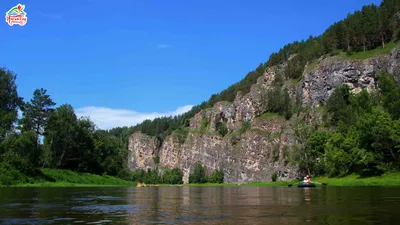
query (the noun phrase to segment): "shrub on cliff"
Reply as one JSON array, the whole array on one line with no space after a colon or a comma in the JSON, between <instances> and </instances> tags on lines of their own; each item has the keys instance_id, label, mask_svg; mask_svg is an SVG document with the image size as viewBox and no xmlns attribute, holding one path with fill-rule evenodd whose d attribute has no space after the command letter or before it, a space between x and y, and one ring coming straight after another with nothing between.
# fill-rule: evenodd
<instances>
[{"instance_id":1,"label":"shrub on cliff","mask_svg":"<svg viewBox=\"0 0 400 225\"><path fill-rule=\"evenodd\" d=\"M224 137L228 132L228 130L225 124L226 123L218 123L217 122L216 127L220 135Z\"/></svg>"},{"instance_id":2,"label":"shrub on cliff","mask_svg":"<svg viewBox=\"0 0 400 225\"><path fill-rule=\"evenodd\" d=\"M275 171L271 176L271 180L274 182L276 182L278 177L277 173Z\"/></svg>"},{"instance_id":3,"label":"shrub on cliff","mask_svg":"<svg viewBox=\"0 0 400 225\"><path fill-rule=\"evenodd\" d=\"M347 84L343 84L335 89L334 91L327 101L327 105L328 112L332 114L332 120L333 124L337 124L338 121L341 120L348 118L352 112L348 110L350 108L346 107L350 104L350 99L352 95L350 88Z\"/></svg>"},{"instance_id":4,"label":"shrub on cliff","mask_svg":"<svg viewBox=\"0 0 400 225\"><path fill-rule=\"evenodd\" d=\"M181 184L183 183L182 179L183 177L183 173L180 168L176 168L172 169L167 169L163 172L162 179L162 183L169 184Z\"/></svg>"},{"instance_id":5,"label":"shrub on cliff","mask_svg":"<svg viewBox=\"0 0 400 225\"><path fill-rule=\"evenodd\" d=\"M160 157L159 156L155 156L154 158L153 156L153 160L154 164L158 165L160 162Z\"/></svg>"},{"instance_id":6,"label":"shrub on cliff","mask_svg":"<svg viewBox=\"0 0 400 225\"><path fill-rule=\"evenodd\" d=\"M251 123L248 121L243 121L242 124L241 128L239 129L239 133L240 135L245 133L251 126Z\"/></svg>"},{"instance_id":7,"label":"shrub on cliff","mask_svg":"<svg viewBox=\"0 0 400 225\"><path fill-rule=\"evenodd\" d=\"M205 183L207 182L207 178L205 174L205 169L201 163L199 161L195 166L193 170L189 175L189 183Z\"/></svg>"},{"instance_id":8,"label":"shrub on cliff","mask_svg":"<svg viewBox=\"0 0 400 225\"><path fill-rule=\"evenodd\" d=\"M211 176L208 177L208 182L211 183L223 183L224 181L224 174L222 169L216 169Z\"/></svg>"}]
</instances>

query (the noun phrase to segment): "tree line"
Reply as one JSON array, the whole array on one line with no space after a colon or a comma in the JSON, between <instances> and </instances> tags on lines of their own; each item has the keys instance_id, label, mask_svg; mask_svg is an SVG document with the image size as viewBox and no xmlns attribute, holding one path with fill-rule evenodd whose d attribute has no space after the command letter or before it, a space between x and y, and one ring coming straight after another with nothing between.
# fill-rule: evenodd
<instances>
[{"instance_id":1,"label":"tree line","mask_svg":"<svg viewBox=\"0 0 400 225\"><path fill-rule=\"evenodd\" d=\"M120 176L127 173L126 163L127 153L127 144L124 139L112 132L97 129L94 123L87 118L77 118L72 105L65 104L55 107L56 103L50 97L45 89L36 89L31 100L25 101L17 94L16 75L8 69L0 68L0 118L1 122L0 129L0 168L12 168L26 175L34 176L40 172L39 168L53 168L66 169L79 172L85 172L97 174L106 174L116 176ZM23 114L18 118L19 109Z\"/></svg>"},{"instance_id":2,"label":"tree line","mask_svg":"<svg viewBox=\"0 0 400 225\"><path fill-rule=\"evenodd\" d=\"M297 78L301 76L307 62L317 59L323 55L328 54L334 55L342 51L349 53L370 50L380 46L384 47L386 43L400 39L400 2L397 0L383 0L379 7L373 4L363 6L361 10L358 10L353 13L349 13L346 18L333 24L321 35L316 37L310 36L307 40L299 42L297 41L286 45L277 52L272 54L265 66L272 66L287 62L288 64L285 74L287 78ZM288 61L292 55L297 55L292 60Z\"/></svg>"},{"instance_id":3,"label":"tree line","mask_svg":"<svg viewBox=\"0 0 400 225\"><path fill-rule=\"evenodd\" d=\"M183 184L183 171L179 168L175 168L171 169L167 168L163 168L160 173L157 160L153 159L156 165L154 168L150 168L146 170L140 169L136 170L130 174L130 180L134 180L148 184L157 184L161 183L168 184ZM197 162L194 166L193 169L189 175L189 183L201 184L204 183L224 183L224 174L222 169L217 169L209 176L206 175L206 169L201 162Z\"/></svg>"}]
</instances>

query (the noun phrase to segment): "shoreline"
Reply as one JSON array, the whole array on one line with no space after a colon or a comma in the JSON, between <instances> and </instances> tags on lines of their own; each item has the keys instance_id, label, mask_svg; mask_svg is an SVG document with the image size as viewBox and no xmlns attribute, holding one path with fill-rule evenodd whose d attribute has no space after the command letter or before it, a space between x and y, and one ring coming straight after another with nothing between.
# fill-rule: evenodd
<instances>
[{"instance_id":1,"label":"shoreline","mask_svg":"<svg viewBox=\"0 0 400 225\"><path fill-rule=\"evenodd\" d=\"M357 175L350 175L338 178L318 177L312 179L313 182L325 183L329 186L345 186L349 187L351 186L355 187L360 186L374 186L393 187L400 186L400 172L393 172L391 173L387 173L380 176L362 178ZM117 178L111 178L107 176L103 176L93 175L99 178L108 179L91 183L67 182L68 179L51 182L52 181L42 181L31 183L23 183L7 186L0 186L0 187L57 187L61 188L66 187L136 187L137 182L121 180ZM291 181L263 182L253 182L240 184L234 183L222 183L220 184L216 183L194 184L176 184L172 185L168 184L156 184L162 187L220 187L261 186L287 186L298 182L296 179ZM158 187L148 185L147 187Z\"/></svg>"},{"instance_id":2,"label":"shoreline","mask_svg":"<svg viewBox=\"0 0 400 225\"><path fill-rule=\"evenodd\" d=\"M400 172L393 172L391 173L387 173L380 176L368 177L363 178L356 175L350 175L343 177L338 178L318 177L312 179L312 181L320 183L325 183L329 186L341 186L352 187L371 186L395 186L393 187L400 186ZM300 181L294 180L290 181L280 181L274 182L270 181L262 182L254 182L239 184L230 183L216 184L209 183L201 184L188 184L176 185L160 184L160 186L174 186L193 187L232 186L286 186L286 187L290 184L298 183Z\"/></svg>"}]
</instances>

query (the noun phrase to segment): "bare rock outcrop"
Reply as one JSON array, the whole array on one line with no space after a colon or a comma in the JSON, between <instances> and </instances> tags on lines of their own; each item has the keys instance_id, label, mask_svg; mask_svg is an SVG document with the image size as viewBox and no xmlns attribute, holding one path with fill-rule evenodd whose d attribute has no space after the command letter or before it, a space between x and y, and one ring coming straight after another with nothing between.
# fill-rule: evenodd
<instances>
[{"instance_id":1,"label":"bare rock outcrop","mask_svg":"<svg viewBox=\"0 0 400 225\"><path fill-rule=\"evenodd\" d=\"M179 136L175 135L172 135L167 137L164 141L160 151L160 166L164 167L173 168L179 168L180 166L182 155L181 141Z\"/></svg>"},{"instance_id":2,"label":"bare rock outcrop","mask_svg":"<svg viewBox=\"0 0 400 225\"><path fill-rule=\"evenodd\" d=\"M136 132L129 138L128 153L128 167L132 169L142 168L145 169L150 168L154 166L154 162L153 157L158 156L158 151L160 143L155 137L151 137L140 132Z\"/></svg>"},{"instance_id":3,"label":"bare rock outcrop","mask_svg":"<svg viewBox=\"0 0 400 225\"><path fill-rule=\"evenodd\" d=\"M324 58L320 59L315 69L310 71L304 70L307 71L303 74L302 95L304 104L315 106L320 105L326 101L332 93L335 88L342 84L347 84L356 93L365 88L370 91L377 88L376 78L380 71L387 72L395 75L395 79L400 83L400 47L399 47L392 50L389 55L379 56L363 60L343 60L340 56Z\"/></svg>"}]
</instances>

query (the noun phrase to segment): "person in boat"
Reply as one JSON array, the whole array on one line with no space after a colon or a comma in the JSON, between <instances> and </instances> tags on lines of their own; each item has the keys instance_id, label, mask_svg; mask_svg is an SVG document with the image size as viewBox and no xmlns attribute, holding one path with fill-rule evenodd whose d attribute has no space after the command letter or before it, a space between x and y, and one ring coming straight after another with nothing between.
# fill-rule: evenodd
<instances>
[{"instance_id":1,"label":"person in boat","mask_svg":"<svg viewBox=\"0 0 400 225\"><path fill-rule=\"evenodd\" d=\"M311 182L310 176L308 174L305 178L304 176L304 181L302 182L309 183Z\"/></svg>"}]
</instances>

